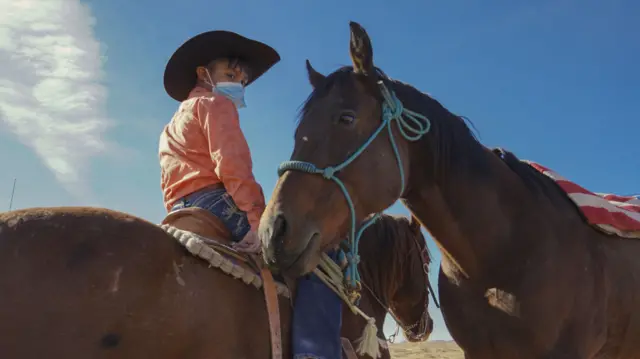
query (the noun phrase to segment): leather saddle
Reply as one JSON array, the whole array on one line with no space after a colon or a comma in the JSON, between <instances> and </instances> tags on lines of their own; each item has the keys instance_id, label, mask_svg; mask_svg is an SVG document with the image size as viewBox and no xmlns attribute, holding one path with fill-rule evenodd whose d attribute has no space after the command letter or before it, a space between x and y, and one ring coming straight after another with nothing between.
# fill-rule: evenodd
<instances>
[{"instance_id":1,"label":"leather saddle","mask_svg":"<svg viewBox=\"0 0 640 359\"><path fill-rule=\"evenodd\" d=\"M260 257L247 255L235 251L232 247L231 233L220 219L208 211L197 207L189 207L174 211L167 215L161 223L194 233L206 239L207 244L226 255L234 257L261 275L264 281L264 292L267 305L270 324L272 347L272 358L277 359L282 358L281 349L279 311L277 297L275 293L275 282ZM358 359L350 340L343 337L341 341L344 357L348 359Z\"/></svg>"},{"instance_id":2,"label":"leather saddle","mask_svg":"<svg viewBox=\"0 0 640 359\"><path fill-rule=\"evenodd\" d=\"M192 232L207 238L214 238L231 242L231 234L229 231L220 219L208 211L197 207L189 207L177 210L170 213L166 216L162 223L171 225L184 230Z\"/></svg>"},{"instance_id":3,"label":"leather saddle","mask_svg":"<svg viewBox=\"0 0 640 359\"><path fill-rule=\"evenodd\" d=\"M169 213L162 222L162 224L167 224L182 230L188 231L196 234L206 239L207 244L219 251L240 261L249 266L258 274L263 263L261 259L257 256L250 256L236 251L231 247L232 241L232 237L231 233L220 219L208 211L197 207L188 207Z\"/></svg>"},{"instance_id":4,"label":"leather saddle","mask_svg":"<svg viewBox=\"0 0 640 359\"><path fill-rule=\"evenodd\" d=\"M262 260L260 256L240 253L232 248L232 235L220 219L208 211L197 207L188 207L171 212L163 219L162 224L170 225L181 230L188 231L203 237L208 245L225 255L233 257L259 274L263 281L263 289L269 320L272 356L273 359L282 359L282 348L279 303L275 282L271 273Z\"/></svg>"}]
</instances>

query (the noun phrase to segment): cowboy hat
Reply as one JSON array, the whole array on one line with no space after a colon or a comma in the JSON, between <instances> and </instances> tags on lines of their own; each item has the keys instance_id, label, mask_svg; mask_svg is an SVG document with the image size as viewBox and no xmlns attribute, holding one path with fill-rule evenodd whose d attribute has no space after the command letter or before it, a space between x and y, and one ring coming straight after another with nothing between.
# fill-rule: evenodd
<instances>
[{"instance_id":1,"label":"cowboy hat","mask_svg":"<svg viewBox=\"0 0 640 359\"><path fill-rule=\"evenodd\" d=\"M263 43L242 36L233 32L219 30L206 32L195 36L185 42L176 50L167 63L164 74L164 87L169 96L180 102L185 100L195 85L197 80L196 70L197 66L205 66L210 62L218 58L236 58L246 63L252 73L247 86L262 75L280 60L279 54L271 47Z\"/></svg>"}]
</instances>

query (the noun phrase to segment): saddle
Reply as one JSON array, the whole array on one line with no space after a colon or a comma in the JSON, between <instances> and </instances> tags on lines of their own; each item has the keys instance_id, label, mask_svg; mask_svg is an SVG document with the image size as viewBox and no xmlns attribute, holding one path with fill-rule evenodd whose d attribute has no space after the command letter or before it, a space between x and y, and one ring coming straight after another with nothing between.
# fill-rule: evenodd
<instances>
[{"instance_id":1,"label":"saddle","mask_svg":"<svg viewBox=\"0 0 640 359\"><path fill-rule=\"evenodd\" d=\"M179 229L191 232L207 239L207 244L219 251L240 261L245 264L250 266L255 271L259 273L263 263L262 259L257 256L251 256L247 254L240 253L231 247L232 241L232 235L221 220L210 212L200 208L194 207L190 207L174 211L166 216L162 223L170 225Z\"/></svg>"},{"instance_id":2,"label":"saddle","mask_svg":"<svg viewBox=\"0 0 640 359\"><path fill-rule=\"evenodd\" d=\"M194 207L190 207L177 210L167 215L161 224L169 225L182 230L191 232L205 238L208 245L220 252L236 259L256 272L260 274L263 282L263 288L269 321L272 357L274 359L282 359L282 348L279 306L277 290L272 274L263 261L260 256L241 253L231 247L231 233L220 219L208 211Z\"/></svg>"},{"instance_id":3,"label":"saddle","mask_svg":"<svg viewBox=\"0 0 640 359\"><path fill-rule=\"evenodd\" d=\"M272 359L282 359L282 350L280 316L277 289L272 275L260 256L239 253L231 247L232 241L231 233L220 219L208 211L195 207L189 207L170 212L161 223L199 235L206 240L207 245L224 254L234 258L260 275L263 281L263 289L268 315L272 353ZM344 357L348 359L358 359L355 351L350 341L346 338L341 338Z\"/></svg>"}]
</instances>

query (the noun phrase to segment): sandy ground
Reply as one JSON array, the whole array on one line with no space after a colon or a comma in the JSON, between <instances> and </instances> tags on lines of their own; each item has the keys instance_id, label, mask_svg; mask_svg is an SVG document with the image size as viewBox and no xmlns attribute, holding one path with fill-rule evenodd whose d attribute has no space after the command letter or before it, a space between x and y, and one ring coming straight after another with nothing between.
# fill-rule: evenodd
<instances>
[{"instance_id":1,"label":"sandy ground","mask_svg":"<svg viewBox=\"0 0 640 359\"><path fill-rule=\"evenodd\" d=\"M392 358L401 359L422 359L429 358L452 359L463 359L464 357L462 352L453 341L428 341L423 343L405 343L391 344L390 347Z\"/></svg>"}]
</instances>

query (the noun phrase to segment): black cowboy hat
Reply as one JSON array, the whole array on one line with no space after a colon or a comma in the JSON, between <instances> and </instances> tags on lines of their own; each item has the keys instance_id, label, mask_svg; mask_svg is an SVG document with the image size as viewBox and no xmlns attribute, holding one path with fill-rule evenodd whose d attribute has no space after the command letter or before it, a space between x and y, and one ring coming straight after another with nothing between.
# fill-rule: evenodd
<instances>
[{"instance_id":1,"label":"black cowboy hat","mask_svg":"<svg viewBox=\"0 0 640 359\"><path fill-rule=\"evenodd\" d=\"M185 100L195 85L197 80L196 70L197 66L205 66L211 61L222 57L238 59L244 62L249 68L251 73L247 85L250 84L262 75L280 60L279 54L271 47L263 43L242 36L233 32L219 30L201 33L188 40L177 49L167 63L164 74L164 84L166 92L174 99L181 102Z\"/></svg>"}]
</instances>

